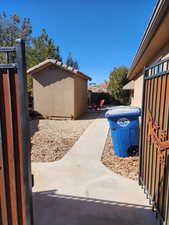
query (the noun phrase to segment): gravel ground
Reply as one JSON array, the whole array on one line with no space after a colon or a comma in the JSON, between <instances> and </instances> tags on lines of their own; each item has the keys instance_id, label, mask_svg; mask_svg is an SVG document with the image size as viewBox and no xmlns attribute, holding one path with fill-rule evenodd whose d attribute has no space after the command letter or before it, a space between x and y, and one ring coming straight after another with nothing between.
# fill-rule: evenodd
<instances>
[{"instance_id":1,"label":"gravel ground","mask_svg":"<svg viewBox=\"0 0 169 225\"><path fill-rule=\"evenodd\" d=\"M33 162L50 162L58 160L62 158L74 144L82 134L85 130L101 113L101 112L97 111L99 112L94 112L88 113L81 117L80 119L76 120L34 120L30 121L31 142L32 146L31 153L31 157Z\"/></svg>"},{"instance_id":2,"label":"gravel ground","mask_svg":"<svg viewBox=\"0 0 169 225\"><path fill-rule=\"evenodd\" d=\"M118 174L129 178L130 179L137 180L138 178L138 172L139 158L138 156L130 157L119 157L114 155L114 151L112 145L111 135L109 131L109 133L106 142L104 151L103 152L102 159L101 159L103 164L114 172Z\"/></svg>"}]
</instances>

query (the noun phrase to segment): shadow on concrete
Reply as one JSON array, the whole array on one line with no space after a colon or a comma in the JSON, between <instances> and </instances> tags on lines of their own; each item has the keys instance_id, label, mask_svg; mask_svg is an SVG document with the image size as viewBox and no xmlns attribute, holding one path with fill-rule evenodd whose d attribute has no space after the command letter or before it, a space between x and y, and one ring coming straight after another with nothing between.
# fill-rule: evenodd
<instances>
[{"instance_id":1,"label":"shadow on concrete","mask_svg":"<svg viewBox=\"0 0 169 225\"><path fill-rule=\"evenodd\" d=\"M156 223L155 216L150 207L141 205L131 204L119 202L111 201L106 201L97 199L78 197L74 196L62 195L57 194L57 190L52 190L48 191L38 192L33 193L34 209L34 224L37 225L137 225L155 225Z\"/></svg>"}]
</instances>

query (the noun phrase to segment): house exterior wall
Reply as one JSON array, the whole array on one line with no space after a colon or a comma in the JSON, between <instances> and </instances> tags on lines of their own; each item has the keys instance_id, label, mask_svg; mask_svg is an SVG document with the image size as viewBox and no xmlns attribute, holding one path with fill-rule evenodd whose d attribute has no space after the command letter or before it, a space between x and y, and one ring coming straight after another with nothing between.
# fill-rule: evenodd
<instances>
[{"instance_id":1,"label":"house exterior wall","mask_svg":"<svg viewBox=\"0 0 169 225\"><path fill-rule=\"evenodd\" d=\"M67 73L58 68L47 68L49 69L44 69L44 70L33 75L33 83L34 105L34 109L38 112L44 116L68 117L74 117L74 100L75 102L74 95L74 78L72 77Z\"/></svg>"},{"instance_id":2,"label":"house exterior wall","mask_svg":"<svg viewBox=\"0 0 169 225\"><path fill-rule=\"evenodd\" d=\"M88 97L87 84L87 80L82 79L78 77L76 77L75 80L75 94L74 92L75 96L75 118L79 117L81 115L85 112L87 111L88 101Z\"/></svg>"},{"instance_id":3,"label":"house exterior wall","mask_svg":"<svg viewBox=\"0 0 169 225\"><path fill-rule=\"evenodd\" d=\"M142 105L142 99L143 83L143 74L141 74L138 78L134 80L134 95L131 99L131 104L132 106L136 106L141 107ZM150 65L160 60L162 60L168 57L169 57L169 41L159 52L154 58L150 64Z\"/></svg>"},{"instance_id":4,"label":"house exterior wall","mask_svg":"<svg viewBox=\"0 0 169 225\"><path fill-rule=\"evenodd\" d=\"M131 105L134 106L141 107L142 103L142 98L143 82L143 73L141 76L134 80L134 95L131 99Z\"/></svg>"}]
</instances>

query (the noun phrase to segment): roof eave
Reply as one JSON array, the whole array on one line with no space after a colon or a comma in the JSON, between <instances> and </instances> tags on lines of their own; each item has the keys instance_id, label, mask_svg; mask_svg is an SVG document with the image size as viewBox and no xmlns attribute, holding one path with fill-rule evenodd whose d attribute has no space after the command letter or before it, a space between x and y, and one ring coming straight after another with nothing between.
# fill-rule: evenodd
<instances>
[{"instance_id":1,"label":"roof eave","mask_svg":"<svg viewBox=\"0 0 169 225\"><path fill-rule=\"evenodd\" d=\"M56 66L56 67L60 68L60 69L70 73L75 76L77 75L78 76L83 79L91 81L92 79L92 78L84 74L78 70L74 70L74 69L72 70L68 69L68 67L59 66L61 65L56 63L58 62L55 59L55 62L53 62L50 60L48 60L45 64L36 68L36 66L31 68L27 70L27 74L30 75L34 75L39 72L47 68L52 65Z\"/></svg>"},{"instance_id":2,"label":"roof eave","mask_svg":"<svg viewBox=\"0 0 169 225\"><path fill-rule=\"evenodd\" d=\"M38 68L34 69L31 68L27 70L27 74L29 75L33 75L39 72L44 69L48 68L50 65L55 65L53 63L49 62L47 63L42 66Z\"/></svg>"},{"instance_id":3,"label":"roof eave","mask_svg":"<svg viewBox=\"0 0 169 225\"><path fill-rule=\"evenodd\" d=\"M86 79L87 80L91 81L92 79L92 78L79 71L78 70L78 75L79 75Z\"/></svg>"},{"instance_id":4,"label":"roof eave","mask_svg":"<svg viewBox=\"0 0 169 225\"><path fill-rule=\"evenodd\" d=\"M131 80L138 75L133 73L133 72L137 66L138 63L144 54L144 53L146 49L150 43L157 30L161 23L169 7L169 1L167 0L159 0L153 12L153 14L151 17L150 21L144 34L141 42L139 47L133 60L132 65L128 73L127 77L130 81Z\"/></svg>"}]
</instances>

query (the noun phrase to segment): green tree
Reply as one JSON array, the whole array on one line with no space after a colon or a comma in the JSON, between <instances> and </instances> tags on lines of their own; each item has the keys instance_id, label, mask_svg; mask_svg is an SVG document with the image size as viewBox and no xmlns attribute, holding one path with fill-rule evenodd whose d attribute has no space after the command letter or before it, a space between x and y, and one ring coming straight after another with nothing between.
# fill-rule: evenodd
<instances>
[{"instance_id":1,"label":"green tree","mask_svg":"<svg viewBox=\"0 0 169 225\"><path fill-rule=\"evenodd\" d=\"M60 55L60 51L59 46L55 45L54 40L48 36L45 29L42 29L41 34L37 37L33 37L33 39L31 35L32 33L32 27L30 21L30 19L28 18L21 19L17 14L15 14L8 16L5 12L1 12L3 13L0 13L0 46L11 46L15 45L15 40L19 38L21 38L25 40L26 44L26 56L27 68L29 68L49 58L56 59L62 62L62 59ZM78 62L77 62L72 59L72 62L70 62L70 58L72 57L70 52L70 57L68 61L69 65L76 69L79 69L79 65ZM32 91L32 77L28 74L27 77L28 91ZM5 63L5 59L4 55L0 54L0 61Z\"/></svg>"},{"instance_id":2,"label":"green tree","mask_svg":"<svg viewBox=\"0 0 169 225\"><path fill-rule=\"evenodd\" d=\"M74 69L80 70L79 69L79 64L76 60L74 63Z\"/></svg>"},{"instance_id":3,"label":"green tree","mask_svg":"<svg viewBox=\"0 0 169 225\"><path fill-rule=\"evenodd\" d=\"M15 44L15 40L19 38L20 38L24 39L27 47L27 49L29 45L31 40L32 28L30 21L30 19L28 18L21 19L18 15L14 14L9 16L4 12L2 13L0 13L0 46L14 46ZM29 77L27 77L28 82L28 91L32 86L32 79ZM5 63L5 60L6 62L3 52L0 56L1 62Z\"/></svg>"},{"instance_id":4,"label":"green tree","mask_svg":"<svg viewBox=\"0 0 169 225\"><path fill-rule=\"evenodd\" d=\"M66 62L66 65L72 67L74 66L74 63L73 58L71 52L69 52L68 55Z\"/></svg>"},{"instance_id":5,"label":"green tree","mask_svg":"<svg viewBox=\"0 0 169 225\"><path fill-rule=\"evenodd\" d=\"M31 45L27 46L26 50L27 66L29 68L30 68L42 62L47 59L57 59L57 60L62 62L62 59L60 55L60 50L58 46L56 46L52 38L49 37L45 29L42 29L41 34L37 37L33 37L31 41ZM31 93L32 91L32 76L28 75L27 80L28 85L28 89Z\"/></svg>"},{"instance_id":6,"label":"green tree","mask_svg":"<svg viewBox=\"0 0 169 225\"><path fill-rule=\"evenodd\" d=\"M48 36L45 29L42 29L41 34L37 37L33 37L31 41L31 45L27 47L27 62L28 68L38 64L38 63L42 62L47 59L51 58L53 59L57 59L58 61L62 61L62 59L60 55L59 47L55 45L53 39Z\"/></svg>"},{"instance_id":7,"label":"green tree","mask_svg":"<svg viewBox=\"0 0 169 225\"><path fill-rule=\"evenodd\" d=\"M66 65L71 67L75 69L79 69L79 65L77 61L74 61L72 55L70 51L68 54L68 56L66 61Z\"/></svg>"},{"instance_id":8,"label":"green tree","mask_svg":"<svg viewBox=\"0 0 169 225\"><path fill-rule=\"evenodd\" d=\"M15 44L15 40L19 38L23 38L26 42L27 45L31 39L32 27L30 23L30 19L28 18L24 18L22 21L19 16L15 14L9 16L4 12L2 13L0 13L0 46L12 46Z\"/></svg>"},{"instance_id":9,"label":"green tree","mask_svg":"<svg viewBox=\"0 0 169 225\"><path fill-rule=\"evenodd\" d=\"M128 68L124 66L118 66L120 67L115 67L111 73L110 73L109 77L108 88L107 88L111 96L117 101L122 104L124 104L128 103L128 100L129 96L128 91L122 89L123 87L127 82L127 78Z\"/></svg>"}]
</instances>

